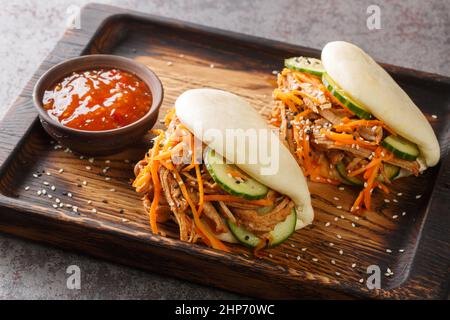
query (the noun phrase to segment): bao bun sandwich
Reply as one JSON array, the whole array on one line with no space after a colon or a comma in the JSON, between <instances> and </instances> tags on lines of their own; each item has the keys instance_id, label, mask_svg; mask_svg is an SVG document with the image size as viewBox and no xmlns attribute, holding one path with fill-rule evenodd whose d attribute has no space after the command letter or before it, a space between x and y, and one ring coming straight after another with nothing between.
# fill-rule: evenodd
<instances>
[{"instance_id":1,"label":"bao bun sandwich","mask_svg":"<svg viewBox=\"0 0 450 320\"><path fill-rule=\"evenodd\" d=\"M411 175L417 175L428 167L437 165L440 155L439 144L431 126L417 106L384 69L362 50L353 44L341 41L335 41L327 44L322 50L321 59L301 57L285 59L285 68L278 76L278 87L273 94L275 101L270 122L279 127L282 139L296 158L305 175L313 181L334 184L343 183L356 186L362 189L352 207L351 211L371 208L371 194L377 188L389 193L389 186L398 178Z\"/></svg>"},{"instance_id":2,"label":"bao bun sandwich","mask_svg":"<svg viewBox=\"0 0 450 320\"><path fill-rule=\"evenodd\" d=\"M227 247L223 242L239 243L257 250L265 247L278 245L289 237L294 231L310 224L313 220L313 213L310 196L304 175L290 152L281 142L257 111L241 98L231 93L212 89L195 89L184 92L176 101L175 106L165 117L166 131L157 130L153 145L143 160L137 164L135 170L136 178L133 185L137 192L144 193L144 206L149 213L152 232L158 233L158 223L171 219L178 223L180 240L194 243L200 240L214 248L227 251ZM226 148L220 139L212 139L209 133L215 132L224 138L229 130L240 132L247 130L261 130L266 132L273 138L269 147L269 139L257 139L247 143ZM270 174L264 174L264 166L261 162L239 161L240 155L262 149L271 150L275 156L270 157L270 162L277 161L276 170ZM184 155L185 161L179 161Z\"/></svg>"}]
</instances>

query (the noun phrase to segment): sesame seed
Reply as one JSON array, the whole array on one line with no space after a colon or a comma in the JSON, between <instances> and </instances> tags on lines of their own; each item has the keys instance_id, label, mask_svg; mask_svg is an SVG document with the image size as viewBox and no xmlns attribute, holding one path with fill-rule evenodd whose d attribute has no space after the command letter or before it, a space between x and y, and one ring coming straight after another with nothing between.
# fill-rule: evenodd
<instances>
[{"instance_id":1,"label":"sesame seed","mask_svg":"<svg viewBox=\"0 0 450 320\"><path fill-rule=\"evenodd\" d=\"M166 64L168 65L166 66L171 66L174 64L170 61L169 60Z\"/></svg>"},{"instance_id":2,"label":"sesame seed","mask_svg":"<svg viewBox=\"0 0 450 320\"><path fill-rule=\"evenodd\" d=\"M129 162L130 164L130 160L126 159L123 161L128 164Z\"/></svg>"},{"instance_id":3,"label":"sesame seed","mask_svg":"<svg viewBox=\"0 0 450 320\"><path fill-rule=\"evenodd\" d=\"M341 200L337 197L332 198L337 201L339 200Z\"/></svg>"},{"instance_id":4,"label":"sesame seed","mask_svg":"<svg viewBox=\"0 0 450 320\"><path fill-rule=\"evenodd\" d=\"M356 263L354 263L350 266L353 268L357 267L356 266Z\"/></svg>"},{"instance_id":5,"label":"sesame seed","mask_svg":"<svg viewBox=\"0 0 450 320\"><path fill-rule=\"evenodd\" d=\"M70 208L73 206L70 204L65 204L65 207Z\"/></svg>"},{"instance_id":6,"label":"sesame seed","mask_svg":"<svg viewBox=\"0 0 450 320\"><path fill-rule=\"evenodd\" d=\"M336 217L335 216L334 221L338 221L339 219L340 218Z\"/></svg>"},{"instance_id":7,"label":"sesame seed","mask_svg":"<svg viewBox=\"0 0 450 320\"><path fill-rule=\"evenodd\" d=\"M97 211L94 207L91 211L94 213L97 213Z\"/></svg>"},{"instance_id":8,"label":"sesame seed","mask_svg":"<svg viewBox=\"0 0 450 320\"><path fill-rule=\"evenodd\" d=\"M359 278L359 283L363 283L364 281L364 279L362 277L360 280Z\"/></svg>"},{"instance_id":9,"label":"sesame seed","mask_svg":"<svg viewBox=\"0 0 450 320\"><path fill-rule=\"evenodd\" d=\"M84 180L82 183L85 187L88 183L87 182L87 181Z\"/></svg>"},{"instance_id":10,"label":"sesame seed","mask_svg":"<svg viewBox=\"0 0 450 320\"><path fill-rule=\"evenodd\" d=\"M327 227L331 225L330 224L332 223L328 222L324 225Z\"/></svg>"},{"instance_id":11,"label":"sesame seed","mask_svg":"<svg viewBox=\"0 0 450 320\"><path fill-rule=\"evenodd\" d=\"M297 259L298 262L301 258L300 256L297 256L296 260Z\"/></svg>"},{"instance_id":12,"label":"sesame seed","mask_svg":"<svg viewBox=\"0 0 450 320\"><path fill-rule=\"evenodd\" d=\"M57 190L56 189L56 188L53 184L51 187L52 192L53 191Z\"/></svg>"},{"instance_id":13,"label":"sesame seed","mask_svg":"<svg viewBox=\"0 0 450 320\"><path fill-rule=\"evenodd\" d=\"M402 216L405 216L406 214L406 212L402 212Z\"/></svg>"},{"instance_id":14,"label":"sesame seed","mask_svg":"<svg viewBox=\"0 0 450 320\"><path fill-rule=\"evenodd\" d=\"M58 171L58 173L63 173L64 171L63 167L62 169L61 167Z\"/></svg>"},{"instance_id":15,"label":"sesame seed","mask_svg":"<svg viewBox=\"0 0 450 320\"><path fill-rule=\"evenodd\" d=\"M398 215L393 215L392 217L393 219L397 219L398 217Z\"/></svg>"},{"instance_id":16,"label":"sesame seed","mask_svg":"<svg viewBox=\"0 0 450 320\"><path fill-rule=\"evenodd\" d=\"M303 248L300 250L305 251L307 250L307 248Z\"/></svg>"},{"instance_id":17,"label":"sesame seed","mask_svg":"<svg viewBox=\"0 0 450 320\"><path fill-rule=\"evenodd\" d=\"M351 223L352 227L356 227L355 223Z\"/></svg>"},{"instance_id":18,"label":"sesame seed","mask_svg":"<svg viewBox=\"0 0 450 320\"><path fill-rule=\"evenodd\" d=\"M46 186L50 185L49 184L49 182L45 181L42 183Z\"/></svg>"},{"instance_id":19,"label":"sesame seed","mask_svg":"<svg viewBox=\"0 0 450 320\"><path fill-rule=\"evenodd\" d=\"M72 193L68 192L70 193L67 193L67 196L71 198L72 198L73 194L72 196Z\"/></svg>"},{"instance_id":20,"label":"sesame seed","mask_svg":"<svg viewBox=\"0 0 450 320\"><path fill-rule=\"evenodd\" d=\"M401 193L397 193L397 196L402 196L404 194Z\"/></svg>"},{"instance_id":21,"label":"sesame seed","mask_svg":"<svg viewBox=\"0 0 450 320\"><path fill-rule=\"evenodd\" d=\"M339 254L342 255L343 255L343 250L341 250L343 249L339 250Z\"/></svg>"},{"instance_id":22,"label":"sesame seed","mask_svg":"<svg viewBox=\"0 0 450 320\"><path fill-rule=\"evenodd\" d=\"M317 262L319 260L316 258L312 258L312 261Z\"/></svg>"},{"instance_id":23,"label":"sesame seed","mask_svg":"<svg viewBox=\"0 0 450 320\"><path fill-rule=\"evenodd\" d=\"M48 176L51 176L51 173L50 172L46 172L47 177Z\"/></svg>"},{"instance_id":24,"label":"sesame seed","mask_svg":"<svg viewBox=\"0 0 450 320\"><path fill-rule=\"evenodd\" d=\"M438 118L437 115L433 114L431 117L434 119L437 119Z\"/></svg>"},{"instance_id":25,"label":"sesame seed","mask_svg":"<svg viewBox=\"0 0 450 320\"><path fill-rule=\"evenodd\" d=\"M93 163L95 159L95 158L92 157L87 160L91 163Z\"/></svg>"},{"instance_id":26,"label":"sesame seed","mask_svg":"<svg viewBox=\"0 0 450 320\"><path fill-rule=\"evenodd\" d=\"M74 206L73 205L72 210L73 212L77 213L78 211L78 207Z\"/></svg>"},{"instance_id":27,"label":"sesame seed","mask_svg":"<svg viewBox=\"0 0 450 320\"><path fill-rule=\"evenodd\" d=\"M334 245L334 243L330 242L329 245L331 247L335 246Z\"/></svg>"},{"instance_id":28,"label":"sesame seed","mask_svg":"<svg viewBox=\"0 0 450 320\"><path fill-rule=\"evenodd\" d=\"M392 272L390 268L388 267L386 271L388 271L386 272L391 274Z\"/></svg>"},{"instance_id":29,"label":"sesame seed","mask_svg":"<svg viewBox=\"0 0 450 320\"><path fill-rule=\"evenodd\" d=\"M423 196L419 194L419 195L414 196L416 197L414 198L419 199Z\"/></svg>"},{"instance_id":30,"label":"sesame seed","mask_svg":"<svg viewBox=\"0 0 450 320\"><path fill-rule=\"evenodd\" d=\"M113 188L112 188L110 189L109 190L109 191L114 192L117 190Z\"/></svg>"},{"instance_id":31,"label":"sesame seed","mask_svg":"<svg viewBox=\"0 0 450 320\"><path fill-rule=\"evenodd\" d=\"M210 64L210 68L214 68L216 66L214 64Z\"/></svg>"},{"instance_id":32,"label":"sesame seed","mask_svg":"<svg viewBox=\"0 0 450 320\"><path fill-rule=\"evenodd\" d=\"M295 248L295 244L293 244L289 245L293 248Z\"/></svg>"},{"instance_id":33,"label":"sesame seed","mask_svg":"<svg viewBox=\"0 0 450 320\"><path fill-rule=\"evenodd\" d=\"M84 156L80 156L79 159L82 160L84 159Z\"/></svg>"},{"instance_id":34,"label":"sesame seed","mask_svg":"<svg viewBox=\"0 0 450 320\"><path fill-rule=\"evenodd\" d=\"M338 209L342 209L342 206L339 205L335 207Z\"/></svg>"},{"instance_id":35,"label":"sesame seed","mask_svg":"<svg viewBox=\"0 0 450 320\"><path fill-rule=\"evenodd\" d=\"M92 204L92 201L90 200L87 201L88 204Z\"/></svg>"},{"instance_id":36,"label":"sesame seed","mask_svg":"<svg viewBox=\"0 0 450 320\"><path fill-rule=\"evenodd\" d=\"M274 256L271 254L269 254L269 257L272 258Z\"/></svg>"},{"instance_id":37,"label":"sesame seed","mask_svg":"<svg viewBox=\"0 0 450 320\"><path fill-rule=\"evenodd\" d=\"M47 191L44 189L42 189L42 194L45 195L47 194Z\"/></svg>"},{"instance_id":38,"label":"sesame seed","mask_svg":"<svg viewBox=\"0 0 450 320\"><path fill-rule=\"evenodd\" d=\"M341 219L345 219L345 216L341 215L340 216Z\"/></svg>"},{"instance_id":39,"label":"sesame seed","mask_svg":"<svg viewBox=\"0 0 450 320\"><path fill-rule=\"evenodd\" d=\"M50 199L52 199L54 197L50 194L49 194L46 196Z\"/></svg>"},{"instance_id":40,"label":"sesame seed","mask_svg":"<svg viewBox=\"0 0 450 320\"><path fill-rule=\"evenodd\" d=\"M59 198L57 198L56 197L55 202L59 204L61 202Z\"/></svg>"},{"instance_id":41,"label":"sesame seed","mask_svg":"<svg viewBox=\"0 0 450 320\"><path fill-rule=\"evenodd\" d=\"M277 70L273 70L272 73L273 75L277 75L278 73L278 71Z\"/></svg>"},{"instance_id":42,"label":"sesame seed","mask_svg":"<svg viewBox=\"0 0 450 320\"><path fill-rule=\"evenodd\" d=\"M344 187L339 187L338 189L342 191L346 190L345 189Z\"/></svg>"},{"instance_id":43,"label":"sesame seed","mask_svg":"<svg viewBox=\"0 0 450 320\"><path fill-rule=\"evenodd\" d=\"M63 205L65 204L61 203L59 205L60 208L64 206Z\"/></svg>"},{"instance_id":44,"label":"sesame seed","mask_svg":"<svg viewBox=\"0 0 450 320\"><path fill-rule=\"evenodd\" d=\"M402 249L397 250L401 253L402 253L406 250Z\"/></svg>"},{"instance_id":45,"label":"sesame seed","mask_svg":"<svg viewBox=\"0 0 450 320\"><path fill-rule=\"evenodd\" d=\"M93 169L89 166L84 167L88 170L89 170Z\"/></svg>"},{"instance_id":46,"label":"sesame seed","mask_svg":"<svg viewBox=\"0 0 450 320\"><path fill-rule=\"evenodd\" d=\"M126 219L123 218L122 220L121 218L122 222L128 222L130 220Z\"/></svg>"},{"instance_id":47,"label":"sesame seed","mask_svg":"<svg viewBox=\"0 0 450 320\"><path fill-rule=\"evenodd\" d=\"M336 276L340 276L342 274L340 273L336 271L336 273L335 271Z\"/></svg>"},{"instance_id":48,"label":"sesame seed","mask_svg":"<svg viewBox=\"0 0 450 320\"><path fill-rule=\"evenodd\" d=\"M26 191L27 191L31 188L28 186L27 186L23 189Z\"/></svg>"},{"instance_id":49,"label":"sesame seed","mask_svg":"<svg viewBox=\"0 0 450 320\"><path fill-rule=\"evenodd\" d=\"M58 205L56 204L51 205L54 207L52 208L58 208Z\"/></svg>"},{"instance_id":50,"label":"sesame seed","mask_svg":"<svg viewBox=\"0 0 450 320\"><path fill-rule=\"evenodd\" d=\"M392 253L392 250L390 249L386 249L387 254L388 253Z\"/></svg>"},{"instance_id":51,"label":"sesame seed","mask_svg":"<svg viewBox=\"0 0 450 320\"><path fill-rule=\"evenodd\" d=\"M385 204L386 203L390 203L390 200L388 199L384 199Z\"/></svg>"},{"instance_id":52,"label":"sesame seed","mask_svg":"<svg viewBox=\"0 0 450 320\"><path fill-rule=\"evenodd\" d=\"M110 181L112 179L109 177L105 177L105 181Z\"/></svg>"},{"instance_id":53,"label":"sesame seed","mask_svg":"<svg viewBox=\"0 0 450 320\"><path fill-rule=\"evenodd\" d=\"M338 237L336 238L342 239L342 236L339 234L335 235Z\"/></svg>"},{"instance_id":54,"label":"sesame seed","mask_svg":"<svg viewBox=\"0 0 450 320\"><path fill-rule=\"evenodd\" d=\"M105 163L108 164L112 161L109 160L105 160Z\"/></svg>"},{"instance_id":55,"label":"sesame seed","mask_svg":"<svg viewBox=\"0 0 450 320\"><path fill-rule=\"evenodd\" d=\"M336 263L334 259L332 259L331 262L334 266Z\"/></svg>"}]
</instances>

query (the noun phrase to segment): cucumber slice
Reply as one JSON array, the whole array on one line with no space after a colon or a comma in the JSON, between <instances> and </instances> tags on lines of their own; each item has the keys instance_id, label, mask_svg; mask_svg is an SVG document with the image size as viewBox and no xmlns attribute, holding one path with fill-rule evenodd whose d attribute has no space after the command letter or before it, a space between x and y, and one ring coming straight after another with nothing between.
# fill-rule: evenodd
<instances>
[{"instance_id":1,"label":"cucumber slice","mask_svg":"<svg viewBox=\"0 0 450 320\"><path fill-rule=\"evenodd\" d=\"M295 230L297 218L296 210L292 208L291 214L283 221L277 224L274 228L270 233L270 240L268 246L272 247L276 246L280 244L290 237ZM256 247L260 243L261 239L249 231L243 226L239 226L232 222L233 221L228 220L227 222L230 230L235 237L240 242L244 245L251 248Z\"/></svg>"},{"instance_id":2,"label":"cucumber slice","mask_svg":"<svg viewBox=\"0 0 450 320\"><path fill-rule=\"evenodd\" d=\"M364 184L364 182L358 178L356 177L351 177L347 175L347 171L345 166L343 163L339 163L335 165L336 169L338 172L343 182L350 185L359 186L363 186Z\"/></svg>"},{"instance_id":3,"label":"cucumber slice","mask_svg":"<svg viewBox=\"0 0 450 320\"><path fill-rule=\"evenodd\" d=\"M276 246L280 244L286 240L294 233L297 220L296 210L293 208L290 215L283 221L277 224L274 229L270 233L270 239L269 246L272 247Z\"/></svg>"},{"instance_id":4,"label":"cucumber slice","mask_svg":"<svg viewBox=\"0 0 450 320\"><path fill-rule=\"evenodd\" d=\"M398 157L403 159L412 161L416 160L420 153L417 145L399 136L390 135L382 141L381 145L387 149L392 152Z\"/></svg>"},{"instance_id":5,"label":"cucumber slice","mask_svg":"<svg viewBox=\"0 0 450 320\"><path fill-rule=\"evenodd\" d=\"M371 119L372 117L371 113L360 104L355 101L346 94L334 81L328 74L324 73L322 76L322 81L326 88L344 105L357 116L362 119Z\"/></svg>"},{"instance_id":6,"label":"cucumber slice","mask_svg":"<svg viewBox=\"0 0 450 320\"><path fill-rule=\"evenodd\" d=\"M400 167L387 163L383 163L384 169L384 171L387 177L390 181L393 181L399 175L400 171ZM378 178L383 179L382 175Z\"/></svg>"},{"instance_id":7,"label":"cucumber slice","mask_svg":"<svg viewBox=\"0 0 450 320\"><path fill-rule=\"evenodd\" d=\"M243 226L239 226L237 225L229 219L226 221L231 232L238 241L244 245L251 248L256 247L260 242L262 240L249 231Z\"/></svg>"},{"instance_id":8,"label":"cucumber slice","mask_svg":"<svg viewBox=\"0 0 450 320\"><path fill-rule=\"evenodd\" d=\"M264 185L249 177L236 166L231 164L227 164L223 158L210 148L206 148L204 158L206 167L213 179L222 189L230 194L250 200L260 199L265 197L269 189ZM243 178L239 179L235 178L230 172L237 172Z\"/></svg>"},{"instance_id":9,"label":"cucumber slice","mask_svg":"<svg viewBox=\"0 0 450 320\"><path fill-rule=\"evenodd\" d=\"M286 59L285 58L284 64L285 62L285 67L295 70L312 74L317 76L321 76L325 71L325 70L320 59L305 57L300 56L302 57L294 57Z\"/></svg>"}]
</instances>

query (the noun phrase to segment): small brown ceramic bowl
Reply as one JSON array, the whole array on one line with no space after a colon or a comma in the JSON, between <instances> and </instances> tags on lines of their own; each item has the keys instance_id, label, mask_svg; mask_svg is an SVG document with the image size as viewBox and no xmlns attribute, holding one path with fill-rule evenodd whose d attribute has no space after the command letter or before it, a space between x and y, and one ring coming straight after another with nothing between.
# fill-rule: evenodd
<instances>
[{"instance_id":1,"label":"small brown ceramic bowl","mask_svg":"<svg viewBox=\"0 0 450 320\"><path fill-rule=\"evenodd\" d=\"M111 55L87 55L68 60L57 65L48 70L38 81L34 87L33 96L34 104L38 111L41 124L47 133L61 144L69 148L82 154L91 155L103 155L115 153L123 149L128 145L138 140L150 130L157 120L159 109L163 99L163 89L160 79L147 66L132 60L123 57ZM115 129L99 131L89 131L70 128L63 125L50 117L47 112L43 107L43 100L44 92L49 89L56 83L72 73L97 68L116 68L133 74L146 83L150 90L152 95L152 104L148 112L141 118L135 122L123 127Z\"/></svg>"}]
</instances>

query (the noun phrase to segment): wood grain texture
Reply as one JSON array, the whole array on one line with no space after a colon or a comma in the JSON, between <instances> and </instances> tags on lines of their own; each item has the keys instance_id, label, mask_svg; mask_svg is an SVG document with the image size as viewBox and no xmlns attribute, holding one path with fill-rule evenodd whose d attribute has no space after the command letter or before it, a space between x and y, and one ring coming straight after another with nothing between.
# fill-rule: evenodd
<instances>
[{"instance_id":1,"label":"wood grain texture","mask_svg":"<svg viewBox=\"0 0 450 320\"><path fill-rule=\"evenodd\" d=\"M376 193L374 210L359 217L347 213L357 191L347 186L344 191L329 185L309 183L316 219L313 225L297 232L283 245L267 251L265 258L255 259L245 249L235 246L233 254L224 254L199 245L191 245L177 240L175 226L171 224L163 226L169 237L152 236L139 196L130 187L133 163L140 160L148 147L149 137L145 137L128 150L113 156L91 159L75 154L51 141L39 125L31 100L31 90L38 77L54 64L79 54L110 53L137 59L154 70L163 82L166 96L159 117L172 107L177 96L187 89L206 86L232 91L249 101L264 117L271 108L271 93L276 82L272 70L281 70L284 57L301 54L317 56L318 52L314 50L130 12L104 5L88 5L82 12L82 30L69 30L37 71L0 125L0 230L6 232L125 264L261 298L356 298L445 298L449 281L449 217L450 162L448 156L449 136L450 80L444 77L391 66L385 66L427 115L439 138L442 150L442 159L439 165L417 178L406 178L395 183L391 196ZM370 290L358 280L367 278L366 269L369 265L379 265L384 275L388 267L395 274L382 277L382 289ZM56 197L65 205L55 210ZM39 196L36 191L44 189L47 194ZM65 204L78 207L77 212Z\"/></svg>"}]
</instances>

